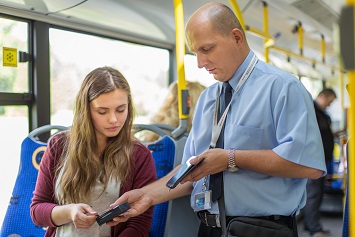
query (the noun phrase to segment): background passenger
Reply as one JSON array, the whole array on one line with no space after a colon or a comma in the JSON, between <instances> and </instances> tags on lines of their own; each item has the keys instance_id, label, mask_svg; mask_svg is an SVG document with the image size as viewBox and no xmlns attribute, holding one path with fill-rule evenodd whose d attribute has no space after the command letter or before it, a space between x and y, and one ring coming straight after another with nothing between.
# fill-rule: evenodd
<instances>
[{"instance_id":1,"label":"background passenger","mask_svg":"<svg viewBox=\"0 0 355 237\"><path fill-rule=\"evenodd\" d=\"M165 124L170 125L174 127L178 127L180 120L179 116L178 91L178 84L176 80L169 86L169 90L167 95L162 105L157 113L152 116L151 123L154 124ZM192 124L193 115L195 110L195 106L199 97L202 91L207 88L198 82L186 81L186 89L188 90L190 98L190 105L191 105L188 117L188 123L187 132L189 132L191 128ZM144 131L143 135L141 139L143 141L150 142L155 141L159 138L158 134L148 131Z\"/></svg>"},{"instance_id":2,"label":"background passenger","mask_svg":"<svg viewBox=\"0 0 355 237\"><path fill-rule=\"evenodd\" d=\"M331 167L333 159L334 141L334 136L331 127L332 122L330 116L327 114L326 109L336 98L336 94L332 88L326 88L320 92L314 101L314 106L316 114L317 121L321 135L323 144L323 148L325 157L325 161L328 167L328 171L327 178L321 177L318 179L309 179L307 182L307 200L306 205L304 208L304 222L305 230L309 230L311 237L322 237L329 233L329 231L323 229L320 220L321 213L320 212L320 207L322 202L324 191L325 183L326 179L331 179Z\"/></svg>"},{"instance_id":3,"label":"background passenger","mask_svg":"<svg viewBox=\"0 0 355 237\"><path fill-rule=\"evenodd\" d=\"M40 169L31 205L31 216L35 224L41 226L48 226L45 236L114 236L127 237L138 236L147 237L151 225L153 208L150 208L139 216L133 218L124 223L111 227L105 224L100 227L95 221L98 214L102 214L117 198L128 190L142 187L156 180L155 166L150 151L143 145L132 138L132 123L134 115L133 104L129 84L120 72L110 67L102 67L94 70L86 76L76 97L74 119L70 130L59 133L51 139L41 162Z\"/></svg>"}]
</instances>

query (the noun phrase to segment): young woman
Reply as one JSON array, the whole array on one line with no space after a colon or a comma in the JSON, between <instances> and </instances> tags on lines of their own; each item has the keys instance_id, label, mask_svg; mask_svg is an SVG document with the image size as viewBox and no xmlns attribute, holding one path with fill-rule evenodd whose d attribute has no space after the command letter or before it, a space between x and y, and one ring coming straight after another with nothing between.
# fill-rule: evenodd
<instances>
[{"instance_id":1,"label":"young woman","mask_svg":"<svg viewBox=\"0 0 355 237\"><path fill-rule=\"evenodd\" d=\"M151 225L153 208L149 209L141 215L130 219L126 222L111 227L106 224L99 226L96 222L97 215L101 214L121 195L129 190L142 187L157 179L154 162L150 152L144 145L133 139L132 127L134 112L130 88L128 83L120 72L110 67L102 67L94 70L86 76L76 97L74 117L72 126L68 131L59 133L50 140L42 160L33 199L31 205L31 216L35 224L41 226L49 226L45 236L109 236L132 237L147 236Z\"/></svg>"}]
</instances>

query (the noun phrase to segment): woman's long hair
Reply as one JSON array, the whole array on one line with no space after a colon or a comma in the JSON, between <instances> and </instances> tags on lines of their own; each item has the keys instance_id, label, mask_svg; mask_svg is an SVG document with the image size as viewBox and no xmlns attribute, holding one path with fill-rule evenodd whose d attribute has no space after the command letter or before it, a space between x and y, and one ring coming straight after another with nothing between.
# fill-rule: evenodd
<instances>
[{"instance_id":1,"label":"woman's long hair","mask_svg":"<svg viewBox=\"0 0 355 237\"><path fill-rule=\"evenodd\" d=\"M90 190L95 186L98 179L106 187L110 179L123 182L127 180L130 174L130 159L132 152L134 142L132 132L132 128L134 112L130 88L128 82L120 72L110 67L102 67L94 70L86 76L76 97L73 123L71 128L67 135L67 142L62 157L61 162L57 169L56 173L58 178L56 197L61 204L84 202L88 200ZM126 90L128 97L128 113L126 121L118 135L108 138L106 148L98 155L98 143L96 139L95 130L90 113L90 102L103 94L111 92L117 89Z\"/></svg>"}]
</instances>

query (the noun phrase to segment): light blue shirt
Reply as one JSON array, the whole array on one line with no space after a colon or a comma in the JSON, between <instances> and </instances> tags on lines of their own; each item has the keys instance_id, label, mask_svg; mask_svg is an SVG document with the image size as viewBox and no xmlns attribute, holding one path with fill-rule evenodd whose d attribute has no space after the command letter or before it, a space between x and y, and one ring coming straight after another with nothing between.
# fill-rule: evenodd
<instances>
[{"instance_id":1,"label":"light blue shirt","mask_svg":"<svg viewBox=\"0 0 355 237\"><path fill-rule=\"evenodd\" d=\"M299 80L292 75L260 60L259 59L248 79L233 100L225 122L224 141L224 149L234 148L238 150L272 150L281 157L287 160L301 165L318 169L326 172L324 155L321 138L315 115L312 97ZM249 216L290 215L298 211L305 205L306 197L306 185L307 179L301 178L280 178L243 169L239 169L235 174L224 170L224 193L227 216ZM196 106L192 129L187 140L184 152L183 163L191 156L200 154L210 148L214 108L216 100L216 91L222 82L217 82L208 88L202 93ZM230 85L235 89L239 80L249 64L254 54L251 50L247 57L229 81ZM202 191L203 178L194 184L194 188L191 197L191 205L193 205L195 194ZM212 205L211 213L218 213L218 201Z\"/></svg>"}]
</instances>

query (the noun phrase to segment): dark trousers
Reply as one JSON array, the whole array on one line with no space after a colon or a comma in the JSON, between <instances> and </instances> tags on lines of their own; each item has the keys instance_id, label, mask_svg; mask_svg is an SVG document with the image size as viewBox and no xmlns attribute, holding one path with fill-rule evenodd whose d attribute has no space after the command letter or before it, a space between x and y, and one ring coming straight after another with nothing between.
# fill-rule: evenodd
<instances>
[{"instance_id":1,"label":"dark trousers","mask_svg":"<svg viewBox=\"0 0 355 237\"><path fill-rule=\"evenodd\" d=\"M221 237L222 235L222 229L220 228L214 228L204 225L206 224L200 223L200 225L198 233L198 237Z\"/></svg>"},{"instance_id":2,"label":"dark trousers","mask_svg":"<svg viewBox=\"0 0 355 237\"><path fill-rule=\"evenodd\" d=\"M304 225L305 229L311 232L311 234L318 232L322 230L322 227L320 223L320 208L324 192L324 177L317 179L308 179L306 188L307 190L307 202L304 208Z\"/></svg>"}]
</instances>

